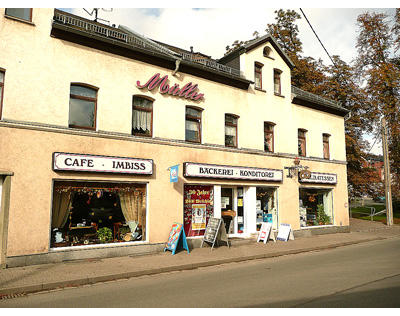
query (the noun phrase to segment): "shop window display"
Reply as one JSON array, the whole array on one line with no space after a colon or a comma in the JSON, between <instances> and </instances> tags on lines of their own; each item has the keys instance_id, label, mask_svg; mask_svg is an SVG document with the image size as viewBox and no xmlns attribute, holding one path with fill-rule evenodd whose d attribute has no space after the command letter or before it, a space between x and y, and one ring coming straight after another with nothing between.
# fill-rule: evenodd
<instances>
[{"instance_id":1,"label":"shop window display","mask_svg":"<svg viewBox=\"0 0 400 316\"><path fill-rule=\"evenodd\" d=\"M332 195L332 190L314 189L300 189L299 194L299 204L300 226L303 227L314 226L329 225L333 225L333 218Z\"/></svg>"},{"instance_id":2,"label":"shop window display","mask_svg":"<svg viewBox=\"0 0 400 316\"><path fill-rule=\"evenodd\" d=\"M213 217L213 186L193 185L184 185L184 227L185 233L187 237L203 236L210 217Z\"/></svg>"},{"instance_id":3,"label":"shop window display","mask_svg":"<svg viewBox=\"0 0 400 316\"><path fill-rule=\"evenodd\" d=\"M276 189L272 188L260 187L256 187L256 228L258 232L260 230L263 222L267 222L272 224L275 229L277 226L277 220L276 215L277 217L276 206Z\"/></svg>"},{"instance_id":4,"label":"shop window display","mask_svg":"<svg viewBox=\"0 0 400 316\"><path fill-rule=\"evenodd\" d=\"M83 245L137 241L145 240L146 218L146 190L144 185L100 183L88 182L82 183L72 182L55 182L53 193L51 247L63 247Z\"/></svg>"}]
</instances>

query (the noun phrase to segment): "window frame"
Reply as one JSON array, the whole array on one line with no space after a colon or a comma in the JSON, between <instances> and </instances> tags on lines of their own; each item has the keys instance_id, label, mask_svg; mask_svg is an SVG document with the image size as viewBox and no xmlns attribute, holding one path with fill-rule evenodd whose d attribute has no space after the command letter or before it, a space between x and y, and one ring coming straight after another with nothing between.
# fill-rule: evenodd
<instances>
[{"instance_id":1,"label":"window frame","mask_svg":"<svg viewBox=\"0 0 400 316\"><path fill-rule=\"evenodd\" d=\"M329 139L331 135L327 133L323 133L322 135L323 139L323 158L327 160L330 160L330 150ZM327 146L327 156L325 156L325 143Z\"/></svg>"},{"instance_id":2,"label":"window frame","mask_svg":"<svg viewBox=\"0 0 400 316\"><path fill-rule=\"evenodd\" d=\"M232 146L231 145L227 145L225 140L225 147L236 148L238 148L238 122L239 116L231 113L225 113L225 122L224 127L228 126L231 127L235 127L235 135L236 133L235 142L236 144ZM236 120L236 124L228 122L226 119L228 115ZM225 136L226 138L226 134L224 131ZM225 128L224 129L225 131Z\"/></svg>"},{"instance_id":3,"label":"window frame","mask_svg":"<svg viewBox=\"0 0 400 316\"><path fill-rule=\"evenodd\" d=\"M272 122L266 121L264 123L264 152L274 153L274 128L276 124ZM265 150L265 146L266 136L267 134L272 135L272 150L270 151ZM268 126L270 126L272 130L270 131L265 128Z\"/></svg>"},{"instance_id":4,"label":"window frame","mask_svg":"<svg viewBox=\"0 0 400 316\"><path fill-rule=\"evenodd\" d=\"M134 109L147 112L151 112L151 125L150 134L148 135L140 133L135 133L133 130L133 125L131 128L131 134L134 136L148 137L151 138L153 137L153 114L154 104L155 99L145 95L133 95L132 98L132 120L133 118ZM141 98L146 99L152 102L152 105L151 110L140 106L134 105L134 99L137 98ZM132 125L132 121L131 119L131 123Z\"/></svg>"},{"instance_id":5,"label":"window frame","mask_svg":"<svg viewBox=\"0 0 400 316\"><path fill-rule=\"evenodd\" d=\"M307 146L306 137L307 139L306 135L307 131L306 129L299 128L298 131L298 143L299 145L299 141L303 141L304 143L304 155L300 155L299 150L298 151L298 156L302 157L306 157L307 155ZM300 136L299 134L301 131L304 135L305 136Z\"/></svg>"},{"instance_id":6,"label":"window frame","mask_svg":"<svg viewBox=\"0 0 400 316\"><path fill-rule=\"evenodd\" d=\"M186 106L185 109L185 140L186 142L202 144L202 113L203 109L199 107L193 106ZM198 127L199 139L200 140L196 141L186 139L186 121L188 120L192 122L196 122L198 123ZM200 114L199 117L198 117L190 116L192 115L186 113L186 110L189 108L197 111L201 113Z\"/></svg>"},{"instance_id":7,"label":"window frame","mask_svg":"<svg viewBox=\"0 0 400 316\"><path fill-rule=\"evenodd\" d=\"M282 96L282 70L278 69L279 68L274 68L274 94L278 96ZM277 92L276 90L276 85L275 81L277 77L278 79L278 84L279 88Z\"/></svg>"},{"instance_id":8,"label":"window frame","mask_svg":"<svg viewBox=\"0 0 400 316\"><path fill-rule=\"evenodd\" d=\"M33 8L5 8L5 16L16 20L25 22L32 23ZM30 9L30 11L29 20L23 18L8 14L7 11L7 9Z\"/></svg>"},{"instance_id":9,"label":"window frame","mask_svg":"<svg viewBox=\"0 0 400 316\"><path fill-rule=\"evenodd\" d=\"M255 62L254 67L254 81L255 89L262 90L262 69L264 65L263 64L259 62ZM258 73L259 75L260 86L257 86L256 83L256 79Z\"/></svg>"},{"instance_id":10,"label":"window frame","mask_svg":"<svg viewBox=\"0 0 400 316\"><path fill-rule=\"evenodd\" d=\"M4 74L3 75L3 81L0 81L0 87L2 87L2 90L0 98L0 121L2 118L3 100L4 96L5 76L6 71L4 70L6 69L0 68L0 73Z\"/></svg>"},{"instance_id":11,"label":"window frame","mask_svg":"<svg viewBox=\"0 0 400 316\"><path fill-rule=\"evenodd\" d=\"M263 56L267 58L269 58L273 60L275 59L272 57L272 53L273 53L271 48L267 46L265 46L263 50Z\"/></svg>"},{"instance_id":12,"label":"window frame","mask_svg":"<svg viewBox=\"0 0 400 316\"><path fill-rule=\"evenodd\" d=\"M70 85L70 100L71 98L92 102L94 102L94 122L93 127L86 126L82 126L71 124L68 121L68 127L71 128L76 128L81 129L92 130L96 131L97 127L97 106L98 92L99 88L96 87L89 84L77 82L72 82ZM78 86L91 89L95 91L96 91L96 98L87 97L83 96L76 95L71 93L71 87L74 86ZM71 114L70 112L69 115Z\"/></svg>"}]
</instances>

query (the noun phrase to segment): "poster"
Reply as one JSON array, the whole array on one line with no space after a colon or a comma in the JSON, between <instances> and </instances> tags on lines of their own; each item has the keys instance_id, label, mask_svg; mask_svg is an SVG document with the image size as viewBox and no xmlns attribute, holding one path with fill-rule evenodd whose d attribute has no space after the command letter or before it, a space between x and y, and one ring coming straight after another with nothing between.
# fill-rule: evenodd
<instances>
[{"instance_id":1,"label":"poster","mask_svg":"<svg viewBox=\"0 0 400 316\"><path fill-rule=\"evenodd\" d=\"M200 236L204 236L205 229L209 220L213 215L213 186L205 185L185 185L184 188L184 230L187 237Z\"/></svg>"},{"instance_id":2,"label":"poster","mask_svg":"<svg viewBox=\"0 0 400 316\"><path fill-rule=\"evenodd\" d=\"M228 197L221 197L221 209L225 209L230 203L230 198Z\"/></svg>"},{"instance_id":3,"label":"poster","mask_svg":"<svg viewBox=\"0 0 400 316\"><path fill-rule=\"evenodd\" d=\"M261 211L261 200L256 200L256 211Z\"/></svg>"},{"instance_id":4,"label":"poster","mask_svg":"<svg viewBox=\"0 0 400 316\"><path fill-rule=\"evenodd\" d=\"M192 207L192 230L204 230L206 227L206 204L193 204Z\"/></svg>"},{"instance_id":5,"label":"poster","mask_svg":"<svg viewBox=\"0 0 400 316\"><path fill-rule=\"evenodd\" d=\"M238 207L242 207L243 205L243 199L242 198L238 198Z\"/></svg>"}]
</instances>

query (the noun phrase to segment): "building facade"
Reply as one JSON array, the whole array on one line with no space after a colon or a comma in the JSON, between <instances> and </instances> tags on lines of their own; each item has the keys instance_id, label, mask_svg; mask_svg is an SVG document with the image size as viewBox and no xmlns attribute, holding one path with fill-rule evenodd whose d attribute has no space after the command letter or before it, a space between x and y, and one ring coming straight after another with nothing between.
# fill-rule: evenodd
<instances>
[{"instance_id":1,"label":"building facade","mask_svg":"<svg viewBox=\"0 0 400 316\"><path fill-rule=\"evenodd\" d=\"M125 27L111 27L53 9L0 9L0 119L1 265L15 266L75 259L146 253L163 249L173 222L182 223L191 245L198 243L210 217L223 217L230 237L248 238L257 233L263 222L270 222L276 230L281 223L289 223L296 234L310 235L323 231L347 231L349 226L344 127L344 116L349 112L335 102L292 87L290 73L294 65L271 36L265 35L216 61L203 54L176 48L146 38ZM177 182L170 182L172 166L178 166Z\"/></svg>"}]
</instances>

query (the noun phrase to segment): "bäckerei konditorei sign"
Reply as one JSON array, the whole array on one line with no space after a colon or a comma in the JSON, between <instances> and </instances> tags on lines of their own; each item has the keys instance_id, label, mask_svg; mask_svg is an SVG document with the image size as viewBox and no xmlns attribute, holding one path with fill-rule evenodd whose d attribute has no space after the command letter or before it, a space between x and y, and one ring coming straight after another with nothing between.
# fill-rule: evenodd
<instances>
[{"instance_id":1,"label":"b\u00e4ckerei konditorei sign","mask_svg":"<svg viewBox=\"0 0 400 316\"><path fill-rule=\"evenodd\" d=\"M232 179L250 180L261 181L282 181L283 177L283 170L259 168L218 165L205 164L186 162L184 165L184 177L202 177L209 178Z\"/></svg>"},{"instance_id":2,"label":"b\u00e4ckerei konditorei sign","mask_svg":"<svg viewBox=\"0 0 400 316\"><path fill-rule=\"evenodd\" d=\"M94 172L119 173L145 175L153 175L153 159L145 159L131 158L107 156L90 155L69 153L53 152L53 171L75 171Z\"/></svg>"}]
</instances>

